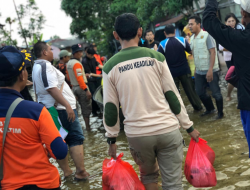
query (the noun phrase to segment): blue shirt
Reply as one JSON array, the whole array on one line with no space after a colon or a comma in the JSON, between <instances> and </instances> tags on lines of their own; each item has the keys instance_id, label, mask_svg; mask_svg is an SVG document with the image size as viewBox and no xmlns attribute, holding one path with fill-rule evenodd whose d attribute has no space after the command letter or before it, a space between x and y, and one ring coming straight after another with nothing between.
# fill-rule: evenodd
<instances>
[{"instance_id":1,"label":"blue shirt","mask_svg":"<svg viewBox=\"0 0 250 190\"><path fill-rule=\"evenodd\" d=\"M185 38L181 37L171 37L169 38L164 39L166 40L161 41L159 46L158 51L164 55L165 57L171 73L173 77L178 77L187 74L191 74L191 73L186 56L186 55L185 51L189 53L191 52L191 49L189 44Z\"/></svg>"}]
</instances>

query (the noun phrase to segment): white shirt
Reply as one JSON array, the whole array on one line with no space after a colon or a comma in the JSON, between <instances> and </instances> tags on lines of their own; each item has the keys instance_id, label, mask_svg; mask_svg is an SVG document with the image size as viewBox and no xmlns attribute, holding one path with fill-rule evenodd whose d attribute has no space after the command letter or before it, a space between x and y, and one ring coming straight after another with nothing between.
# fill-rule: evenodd
<instances>
[{"instance_id":1,"label":"white shirt","mask_svg":"<svg viewBox=\"0 0 250 190\"><path fill-rule=\"evenodd\" d=\"M34 85L34 90L36 93L38 98L38 102L44 104L46 108L49 108L55 105L55 99L49 94L47 90L51 88L57 87L60 91L60 89L63 83L64 83L62 94L64 98L68 101L71 106L72 109L76 109L76 101L75 97L67 83L65 81L65 76L48 61L47 60L39 59L41 60L36 60L34 65L33 68L32 77ZM66 109L65 107L60 104L58 104L57 109L60 110Z\"/></svg>"},{"instance_id":2,"label":"white shirt","mask_svg":"<svg viewBox=\"0 0 250 190\"><path fill-rule=\"evenodd\" d=\"M223 46L219 45L219 50L222 51L223 51L223 55L224 59L224 61L231 61L232 55L233 54L229 51L224 51L222 50L225 48Z\"/></svg>"}]
</instances>

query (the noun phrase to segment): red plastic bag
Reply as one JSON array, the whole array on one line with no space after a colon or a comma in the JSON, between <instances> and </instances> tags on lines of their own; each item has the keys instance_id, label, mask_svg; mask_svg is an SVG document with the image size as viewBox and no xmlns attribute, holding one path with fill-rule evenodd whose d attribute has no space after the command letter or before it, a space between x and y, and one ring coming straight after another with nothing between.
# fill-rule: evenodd
<instances>
[{"instance_id":1,"label":"red plastic bag","mask_svg":"<svg viewBox=\"0 0 250 190\"><path fill-rule=\"evenodd\" d=\"M121 158L123 157L123 153L121 153L117 158L115 161L112 157L112 159L106 159L103 161L103 165L102 169L103 171L102 180L103 190L145 190L145 188L143 184L142 184L133 168L129 163L122 160Z\"/></svg>"},{"instance_id":2,"label":"red plastic bag","mask_svg":"<svg viewBox=\"0 0 250 190\"><path fill-rule=\"evenodd\" d=\"M216 175L215 171L212 165L215 159L215 155L213 150L208 146L206 141L203 139L199 138L199 142L198 143L193 139L191 139L189 147L186 158L184 171L186 178L190 184L191 184L195 187L211 187L216 186L217 182Z\"/></svg>"}]
</instances>

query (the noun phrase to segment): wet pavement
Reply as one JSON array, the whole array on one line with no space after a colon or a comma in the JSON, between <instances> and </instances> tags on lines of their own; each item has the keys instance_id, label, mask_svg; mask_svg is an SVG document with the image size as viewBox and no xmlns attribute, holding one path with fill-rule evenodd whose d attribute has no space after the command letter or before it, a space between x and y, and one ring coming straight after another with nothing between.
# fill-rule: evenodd
<instances>
[{"instance_id":1,"label":"wet pavement","mask_svg":"<svg viewBox=\"0 0 250 190\"><path fill-rule=\"evenodd\" d=\"M216 156L214 166L217 176L217 186L212 188L202 188L200 189L221 190L250 190L250 162L247 141L246 141L241 123L239 110L237 110L236 89L233 92L232 101L228 102L224 101L224 111L225 117L220 120L215 120L216 113L202 118L199 116L200 112L194 112L192 107L182 89L181 94L191 120L194 121L194 127L199 130L202 138L208 141L208 145L215 151ZM85 158L85 163L87 171L92 175L88 182L77 182L73 180L74 176L62 180L62 184L61 188L65 190L69 189L80 190L87 190L91 189L100 190L102 189L102 162L107 156L108 147L104 135L105 131L101 119L91 118L91 132L87 132L85 129L84 123L82 118L79 118L84 129L85 140L84 144ZM121 132L117 140L118 149L118 153L123 152L124 156L123 159L131 164L138 174L138 168L134 162L130 154L127 141L124 132ZM220 84L223 96L225 101L226 95L226 87L227 85L222 75ZM183 174L183 186L184 190L195 190L196 188L192 187L186 180L184 173ZM188 146L190 139L189 135L182 129L180 129L187 146ZM183 166L184 164L185 158L188 148L189 147L184 147L184 153ZM69 157L70 167L75 170L72 159ZM58 164L52 160L53 164L58 167ZM222 74L226 72L223 65ZM159 189L161 189L161 183L159 180ZM62 172L59 167L59 171L62 177Z\"/></svg>"}]
</instances>

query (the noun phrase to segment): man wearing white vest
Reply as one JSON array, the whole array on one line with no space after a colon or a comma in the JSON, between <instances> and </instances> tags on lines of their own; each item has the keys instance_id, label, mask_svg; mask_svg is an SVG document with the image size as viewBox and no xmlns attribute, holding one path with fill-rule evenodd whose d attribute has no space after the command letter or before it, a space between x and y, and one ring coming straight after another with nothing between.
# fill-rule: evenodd
<instances>
[{"instance_id":1,"label":"man wearing white vest","mask_svg":"<svg viewBox=\"0 0 250 190\"><path fill-rule=\"evenodd\" d=\"M212 92L212 96L215 98L218 111L218 115L215 119L221 119L223 116L223 99L219 85L219 67L217 55L217 51L215 41L207 32L201 29L201 20L199 16L191 16L189 19L189 28L193 35L191 38L190 46L192 50L194 57L194 62L196 67L195 74L195 85L196 91L206 109L206 111L200 116L204 116L216 112L211 98L206 92L206 88L208 82L209 86Z\"/></svg>"},{"instance_id":2,"label":"man wearing white vest","mask_svg":"<svg viewBox=\"0 0 250 190\"><path fill-rule=\"evenodd\" d=\"M67 70L70 80L72 87L72 89L81 107L82 113L82 115L84 119L87 131L88 130L90 130L89 118L92 111L92 103L91 98L92 96L87 85L87 78L83 67L80 61L80 60L83 55L83 50L80 44L77 44L72 46L72 51L73 57L67 64Z\"/></svg>"}]
</instances>

